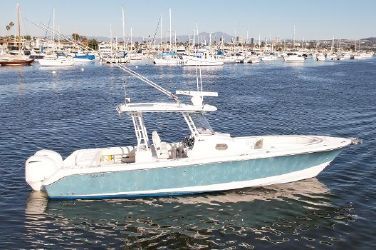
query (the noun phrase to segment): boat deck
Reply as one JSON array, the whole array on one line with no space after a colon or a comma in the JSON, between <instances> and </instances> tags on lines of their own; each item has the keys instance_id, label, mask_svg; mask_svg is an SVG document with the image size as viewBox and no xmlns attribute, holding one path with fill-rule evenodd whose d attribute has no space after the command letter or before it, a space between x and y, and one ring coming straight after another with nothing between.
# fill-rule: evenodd
<instances>
[{"instance_id":1,"label":"boat deck","mask_svg":"<svg viewBox=\"0 0 376 250\"><path fill-rule=\"evenodd\" d=\"M192 154L184 152L180 143L165 143L168 153L166 157L160 158L156 155L155 148L151 145L152 156L149 162L161 162L181 160L187 161L206 160L214 157L216 160L248 156L254 158L263 157L270 157L274 155L307 153L317 151L326 151L344 147L351 144L351 139L322 136L274 136L230 137L223 136L208 145L214 150L204 152L199 148L199 154ZM136 148L132 146L121 146L117 147L88 149L77 150L64 160L64 168L87 168L125 164L138 165L135 160ZM148 161L143 161L142 165Z\"/></svg>"}]
</instances>

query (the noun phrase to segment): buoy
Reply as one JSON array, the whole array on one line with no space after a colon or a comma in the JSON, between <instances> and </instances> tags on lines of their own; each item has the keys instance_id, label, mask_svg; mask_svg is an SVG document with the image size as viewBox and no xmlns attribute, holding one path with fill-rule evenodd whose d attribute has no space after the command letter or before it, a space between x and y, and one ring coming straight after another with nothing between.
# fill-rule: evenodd
<instances>
[{"instance_id":1,"label":"buoy","mask_svg":"<svg viewBox=\"0 0 376 250\"><path fill-rule=\"evenodd\" d=\"M55 69L53 72L52 70L52 74L56 74L56 73Z\"/></svg>"},{"instance_id":2,"label":"buoy","mask_svg":"<svg viewBox=\"0 0 376 250\"><path fill-rule=\"evenodd\" d=\"M81 68L82 73L84 70L84 68Z\"/></svg>"}]
</instances>

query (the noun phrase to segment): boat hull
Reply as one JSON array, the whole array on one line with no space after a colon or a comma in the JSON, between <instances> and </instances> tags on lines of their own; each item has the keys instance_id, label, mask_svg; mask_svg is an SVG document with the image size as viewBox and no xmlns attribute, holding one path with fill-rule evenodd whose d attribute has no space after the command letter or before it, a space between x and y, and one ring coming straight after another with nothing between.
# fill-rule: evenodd
<instances>
[{"instance_id":1,"label":"boat hull","mask_svg":"<svg viewBox=\"0 0 376 250\"><path fill-rule=\"evenodd\" d=\"M0 66L30 66L31 64L34 60L35 59L31 59L27 60L14 60L0 61Z\"/></svg>"},{"instance_id":2,"label":"boat hull","mask_svg":"<svg viewBox=\"0 0 376 250\"><path fill-rule=\"evenodd\" d=\"M46 59L42 59L38 60L40 66L47 67L63 67L72 66L74 65L74 61L73 60L59 59L54 60Z\"/></svg>"},{"instance_id":3,"label":"boat hull","mask_svg":"<svg viewBox=\"0 0 376 250\"><path fill-rule=\"evenodd\" d=\"M340 153L340 149L335 150L265 158L244 160L240 161L217 162L174 167L162 167L154 168L93 173L77 174L66 176L44 187L50 199L94 199L149 196L162 196L179 195L210 192L228 190L256 186L261 186L296 181L313 177L317 175Z\"/></svg>"}]
</instances>

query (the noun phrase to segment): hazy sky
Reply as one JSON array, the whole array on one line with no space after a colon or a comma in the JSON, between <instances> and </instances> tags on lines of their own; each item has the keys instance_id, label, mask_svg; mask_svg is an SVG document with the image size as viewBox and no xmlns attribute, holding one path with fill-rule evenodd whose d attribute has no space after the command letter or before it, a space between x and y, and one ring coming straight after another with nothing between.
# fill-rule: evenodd
<instances>
[{"instance_id":1,"label":"hazy sky","mask_svg":"<svg viewBox=\"0 0 376 250\"><path fill-rule=\"evenodd\" d=\"M192 34L197 24L199 32L211 32L222 31L232 35L236 34L245 37L248 30L250 37L256 37L260 34L262 38L268 37L292 38L294 23L296 27L296 39L331 39L333 35L337 37L355 39L376 36L376 0L184 0L44 0L0 0L0 35L6 35L5 25L16 19L16 4L19 3L21 7L23 34L42 35L46 33L32 25L28 20L38 23L52 24L52 9L55 8L55 24L59 26L60 31L65 34L76 32L83 35L110 36L110 24L115 35L120 37L122 33L121 8L125 8L126 22L126 32L129 36L131 26L134 36L153 36L160 16L163 15L163 33L168 37L168 8L172 8L172 30L176 31L178 35L187 34Z\"/></svg>"}]
</instances>

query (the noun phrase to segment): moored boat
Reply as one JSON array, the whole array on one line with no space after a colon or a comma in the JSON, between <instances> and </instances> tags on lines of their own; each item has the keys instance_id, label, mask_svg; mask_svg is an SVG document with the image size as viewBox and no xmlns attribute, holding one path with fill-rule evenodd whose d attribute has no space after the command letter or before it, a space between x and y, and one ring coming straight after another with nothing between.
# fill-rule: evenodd
<instances>
[{"instance_id":1,"label":"moored boat","mask_svg":"<svg viewBox=\"0 0 376 250\"><path fill-rule=\"evenodd\" d=\"M315 60L318 61L325 61L326 59L326 55L323 53L316 53L315 56Z\"/></svg>"},{"instance_id":2,"label":"moored boat","mask_svg":"<svg viewBox=\"0 0 376 250\"><path fill-rule=\"evenodd\" d=\"M15 40L18 41L14 44L16 44L16 50L12 51L12 50L7 54L0 55L0 66L26 66L31 65L31 63L35 60L24 54L24 51L22 51L22 47L23 45L21 37L20 24L20 7L18 3L17 5L17 36Z\"/></svg>"},{"instance_id":3,"label":"moored boat","mask_svg":"<svg viewBox=\"0 0 376 250\"><path fill-rule=\"evenodd\" d=\"M31 65L31 64L34 60L27 56L23 55L4 55L0 56L0 65L3 66L26 66Z\"/></svg>"},{"instance_id":4,"label":"moored boat","mask_svg":"<svg viewBox=\"0 0 376 250\"><path fill-rule=\"evenodd\" d=\"M74 62L73 58L69 57L64 56L66 55L50 54L52 55L46 55L43 59L39 59L38 62L41 66L46 67L62 67L73 66L75 62Z\"/></svg>"},{"instance_id":5,"label":"moored boat","mask_svg":"<svg viewBox=\"0 0 376 250\"><path fill-rule=\"evenodd\" d=\"M183 62L182 57L178 55L174 52L163 52L160 54L155 58L154 59L154 64L159 65L165 65L163 66L169 65L173 66L174 65L181 65Z\"/></svg>"},{"instance_id":6,"label":"moored boat","mask_svg":"<svg viewBox=\"0 0 376 250\"><path fill-rule=\"evenodd\" d=\"M74 62L83 63L85 63L94 62L95 58L95 55L86 53L76 53L73 58Z\"/></svg>"},{"instance_id":7,"label":"moored boat","mask_svg":"<svg viewBox=\"0 0 376 250\"><path fill-rule=\"evenodd\" d=\"M305 61L305 57L300 53L294 52L289 52L283 56L284 61L287 62L303 62Z\"/></svg>"},{"instance_id":8,"label":"moored boat","mask_svg":"<svg viewBox=\"0 0 376 250\"><path fill-rule=\"evenodd\" d=\"M224 64L224 62L216 59L212 57L206 57L186 56L185 55L181 57L184 59L182 64L185 66L220 66Z\"/></svg>"}]
</instances>

